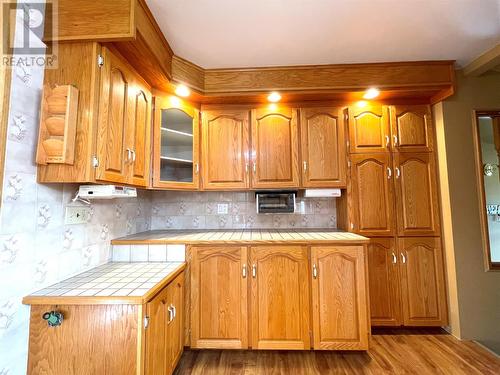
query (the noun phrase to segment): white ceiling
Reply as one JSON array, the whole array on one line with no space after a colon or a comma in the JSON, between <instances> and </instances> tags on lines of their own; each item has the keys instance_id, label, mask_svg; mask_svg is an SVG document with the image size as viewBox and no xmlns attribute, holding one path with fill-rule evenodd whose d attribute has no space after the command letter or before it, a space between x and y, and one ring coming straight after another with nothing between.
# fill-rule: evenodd
<instances>
[{"instance_id":1,"label":"white ceiling","mask_svg":"<svg viewBox=\"0 0 500 375\"><path fill-rule=\"evenodd\" d=\"M449 59L457 60L459 66L463 66L482 53L500 43L500 0L146 0L156 19L175 53L205 68L238 67L308 64L326 64Z\"/></svg>"}]
</instances>

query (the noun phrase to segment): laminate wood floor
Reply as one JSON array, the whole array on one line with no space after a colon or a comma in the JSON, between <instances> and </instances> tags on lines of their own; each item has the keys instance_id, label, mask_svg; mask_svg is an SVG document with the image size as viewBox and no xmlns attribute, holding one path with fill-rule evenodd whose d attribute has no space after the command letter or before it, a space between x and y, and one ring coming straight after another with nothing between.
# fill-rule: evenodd
<instances>
[{"instance_id":1,"label":"laminate wood floor","mask_svg":"<svg viewBox=\"0 0 500 375\"><path fill-rule=\"evenodd\" d=\"M268 375L333 374L493 374L500 375L500 359L473 342L460 341L442 331L418 329L420 330L386 330L373 332L371 348L368 352L282 351L258 351L186 350L174 375L196 374L211 375L245 375L264 374Z\"/></svg>"}]
</instances>

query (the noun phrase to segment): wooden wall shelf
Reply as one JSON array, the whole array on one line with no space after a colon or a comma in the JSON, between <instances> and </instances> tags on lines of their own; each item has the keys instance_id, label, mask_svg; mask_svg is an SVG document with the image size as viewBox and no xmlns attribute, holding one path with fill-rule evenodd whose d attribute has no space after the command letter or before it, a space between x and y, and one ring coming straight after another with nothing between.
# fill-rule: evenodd
<instances>
[{"instance_id":1,"label":"wooden wall shelf","mask_svg":"<svg viewBox=\"0 0 500 375\"><path fill-rule=\"evenodd\" d=\"M36 159L36 163L45 165L50 163L69 164L73 164L75 153L75 143L78 100L78 89L70 85L63 85L52 87L46 85L43 91L38 143Z\"/></svg>"}]
</instances>

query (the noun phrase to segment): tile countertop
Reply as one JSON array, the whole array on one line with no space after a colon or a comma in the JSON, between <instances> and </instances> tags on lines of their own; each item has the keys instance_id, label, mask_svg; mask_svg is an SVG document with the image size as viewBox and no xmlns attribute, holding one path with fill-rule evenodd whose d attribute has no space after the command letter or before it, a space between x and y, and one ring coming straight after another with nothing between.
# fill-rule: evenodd
<instances>
[{"instance_id":1,"label":"tile countertop","mask_svg":"<svg viewBox=\"0 0 500 375\"><path fill-rule=\"evenodd\" d=\"M368 238L352 233L337 230L319 229L246 229L242 230L191 230L187 231L169 230L162 230L148 231L112 240L112 245L141 244L184 244L188 245L233 244L247 244L251 245L264 244L324 244L328 243L335 244L362 244L370 242Z\"/></svg>"},{"instance_id":2,"label":"tile countertop","mask_svg":"<svg viewBox=\"0 0 500 375\"><path fill-rule=\"evenodd\" d=\"M186 266L185 262L143 262L133 263L111 262L89 270L36 292L23 298L23 304L83 304L87 305L98 304L142 304L147 302L160 290L176 277Z\"/></svg>"}]
</instances>

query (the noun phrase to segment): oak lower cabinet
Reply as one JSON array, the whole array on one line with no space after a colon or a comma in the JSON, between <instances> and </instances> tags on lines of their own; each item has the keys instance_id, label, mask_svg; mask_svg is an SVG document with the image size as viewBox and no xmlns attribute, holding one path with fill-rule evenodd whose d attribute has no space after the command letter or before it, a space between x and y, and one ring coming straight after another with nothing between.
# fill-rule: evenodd
<instances>
[{"instance_id":1,"label":"oak lower cabinet","mask_svg":"<svg viewBox=\"0 0 500 375\"><path fill-rule=\"evenodd\" d=\"M207 246L190 246L191 262L190 275L190 343L192 348L235 349L264 349L307 350L312 347L319 350L367 350L369 339L369 309L367 295L366 250L362 245L352 246L301 246L297 245L221 246Z\"/></svg>"},{"instance_id":2,"label":"oak lower cabinet","mask_svg":"<svg viewBox=\"0 0 500 375\"><path fill-rule=\"evenodd\" d=\"M237 246L233 247L227 246L219 247L191 247L191 283L190 287L191 299L191 347L199 348L248 349L248 305L247 301L248 283L247 248Z\"/></svg>"},{"instance_id":3,"label":"oak lower cabinet","mask_svg":"<svg viewBox=\"0 0 500 375\"><path fill-rule=\"evenodd\" d=\"M313 345L315 349L336 350L367 350L369 345L369 334L370 326L368 312L368 296L366 274L365 252L362 246L312 246L311 251L312 270L311 274L312 296Z\"/></svg>"},{"instance_id":4,"label":"oak lower cabinet","mask_svg":"<svg viewBox=\"0 0 500 375\"><path fill-rule=\"evenodd\" d=\"M308 282L308 256L306 247L296 246L260 246L250 248L250 261L252 266L251 293L251 331L252 349L310 349L309 287Z\"/></svg>"},{"instance_id":5,"label":"oak lower cabinet","mask_svg":"<svg viewBox=\"0 0 500 375\"><path fill-rule=\"evenodd\" d=\"M447 308L445 288L443 257L440 237L407 237L405 238L380 238L372 239L368 247L371 312L372 326L443 326L447 324Z\"/></svg>"}]
</instances>

